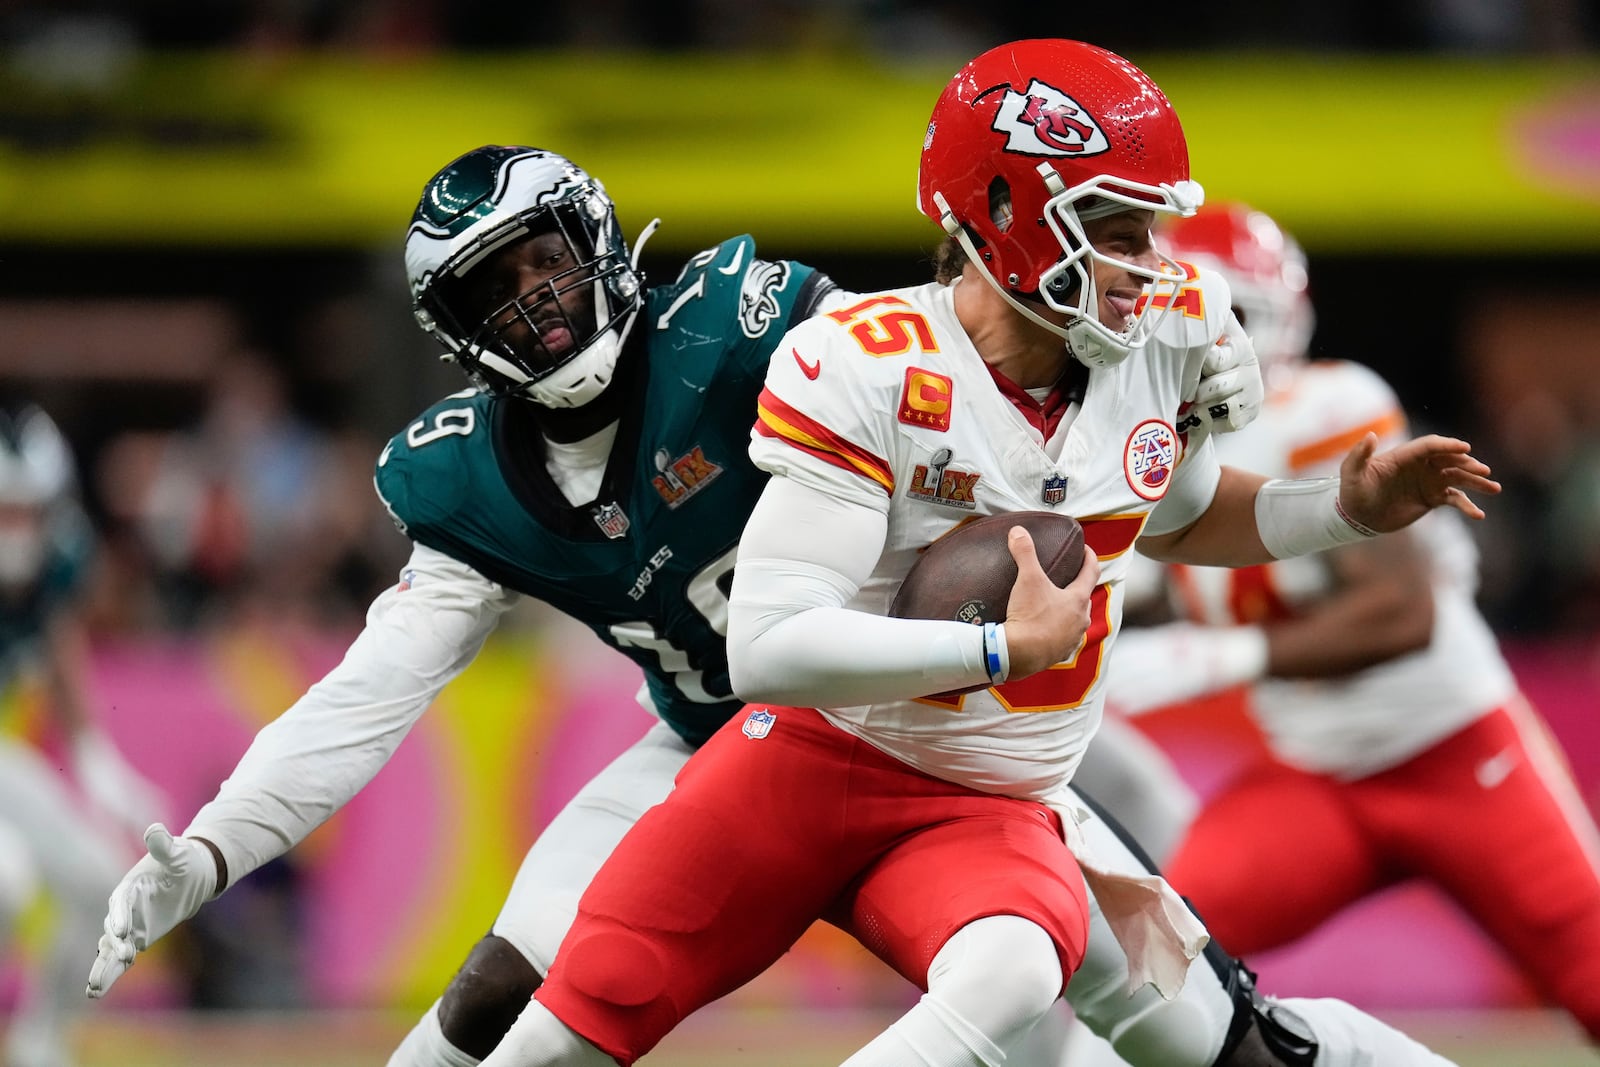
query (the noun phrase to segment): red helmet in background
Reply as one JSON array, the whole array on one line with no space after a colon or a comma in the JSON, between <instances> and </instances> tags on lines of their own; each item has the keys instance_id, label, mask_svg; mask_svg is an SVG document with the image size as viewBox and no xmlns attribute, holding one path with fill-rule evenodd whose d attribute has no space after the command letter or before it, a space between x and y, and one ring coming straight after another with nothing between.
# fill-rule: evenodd
<instances>
[{"instance_id":1,"label":"red helmet in background","mask_svg":"<svg viewBox=\"0 0 1600 1067\"><path fill-rule=\"evenodd\" d=\"M1157 271L1096 253L1084 236L1083 221L1138 207L1176 216L1192 214L1204 198L1199 185L1190 181L1187 145L1179 120L1164 94L1137 66L1103 48L1071 40L1029 40L1002 45L978 56L959 71L938 99L927 127L918 176L919 209L952 235L1019 311L1065 337L1076 357L1094 367L1117 363L1149 336L1166 301L1144 301L1145 311L1120 330L1100 324L1089 260L1100 259L1161 284L1176 284L1183 276L1172 263ZM1017 298L1037 299L1069 317L1065 329L1045 321Z\"/></svg>"},{"instance_id":2,"label":"red helmet in background","mask_svg":"<svg viewBox=\"0 0 1600 1067\"><path fill-rule=\"evenodd\" d=\"M1305 358L1314 327L1314 311L1309 297L1307 260L1299 244L1266 213L1232 202L1204 208L1190 218L1170 220L1157 234L1165 252L1176 259L1217 270L1229 282L1234 310L1251 339L1265 376L1281 375L1283 368Z\"/></svg>"}]
</instances>

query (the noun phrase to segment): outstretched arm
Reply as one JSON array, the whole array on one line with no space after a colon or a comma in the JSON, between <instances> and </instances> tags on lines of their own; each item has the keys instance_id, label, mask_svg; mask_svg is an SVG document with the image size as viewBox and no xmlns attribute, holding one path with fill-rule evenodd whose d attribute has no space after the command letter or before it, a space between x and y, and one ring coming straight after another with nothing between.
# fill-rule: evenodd
<instances>
[{"instance_id":1,"label":"outstretched arm","mask_svg":"<svg viewBox=\"0 0 1600 1067\"><path fill-rule=\"evenodd\" d=\"M1467 493L1497 494L1501 487L1465 441L1436 435L1423 436L1378 454L1376 436L1370 433L1345 456L1338 478L1275 480L1225 466L1212 503L1197 520L1181 530L1140 539L1140 551L1158 560L1199 565L1243 566L1322 551L1408 526L1435 507L1450 506L1475 519L1484 515Z\"/></svg>"},{"instance_id":2,"label":"outstretched arm","mask_svg":"<svg viewBox=\"0 0 1600 1067\"><path fill-rule=\"evenodd\" d=\"M371 605L366 627L339 664L282 715L262 729L214 799L201 809L182 836L174 838L159 823L145 832L150 854L139 861L114 889L87 994L102 997L140 953L231 883L297 844L361 790L384 765L441 689L467 666L514 597L467 566L419 545L407 565L408 581L385 592Z\"/></svg>"}]
</instances>

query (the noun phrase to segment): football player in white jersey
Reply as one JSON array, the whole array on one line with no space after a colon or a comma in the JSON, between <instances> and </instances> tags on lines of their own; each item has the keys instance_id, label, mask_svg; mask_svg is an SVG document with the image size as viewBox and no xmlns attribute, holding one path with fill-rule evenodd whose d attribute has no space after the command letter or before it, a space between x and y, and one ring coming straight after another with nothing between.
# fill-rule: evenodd
<instances>
[{"instance_id":1,"label":"football player in white jersey","mask_svg":"<svg viewBox=\"0 0 1600 1067\"><path fill-rule=\"evenodd\" d=\"M1161 662L1169 670L1113 670L1110 702L1134 712L1253 681L1246 705L1265 738L1266 750L1205 805L1165 870L1225 944L1246 955L1292 941L1362 897L1405 878L1422 877L1451 897L1517 963L1543 993L1572 1013L1592 1039L1600 1039L1600 837L1547 726L1523 698L1488 625L1475 606L1477 551L1456 515L1440 512L1406 530L1313 556L1242 569L1173 568L1173 587L1190 621L1133 632L1122 667ZM1375 372L1355 362L1307 359L1312 320L1304 256L1269 216L1241 205L1224 205L1172 223L1159 238L1174 258L1222 272L1260 357L1269 394L1259 419L1237 434L1215 440L1216 453L1281 477L1312 477L1330 471L1351 443L1371 433L1388 442L1403 440L1408 422L1393 391Z\"/></svg>"},{"instance_id":2,"label":"football player in white jersey","mask_svg":"<svg viewBox=\"0 0 1600 1067\"><path fill-rule=\"evenodd\" d=\"M750 453L772 476L743 535L730 603L728 646L735 691L753 703L688 760L672 793L637 822L590 885L546 979L485 1067L633 1063L685 1016L768 967L819 916L836 922L928 993L848 1064L997 1064L1059 996L1086 952L1089 881L1129 952L1129 984L1175 993L1205 935L1162 881L1103 869L1078 826L1087 817L1068 783L1099 718L1103 665L1119 625L1120 578L1134 544L1171 561L1243 566L1324 549L1407 525L1441 504L1482 515L1464 493L1499 489L1464 442L1427 436L1378 455L1370 438L1355 444L1335 479L1279 482L1218 465L1207 442L1188 450L1183 433L1206 351L1231 329L1226 283L1158 255L1149 234L1155 215L1190 215L1200 203L1178 119L1157 86L1125 59L1078 41L1040 40L1001 45L964 66L936 103L923 148L918 202L966 255L959 280L869 295L793 328L772 358ZM1013 529L1009 548L1020 569L1005 622L982 625L885 617L892 594L921 549L971 516L1044 508L1078 516L1091 549L1078 579L1059 589L1043 574L1026 533ZM1442 1062L1410 1043L1401 1055L1366 1062Z\"/></svg>"}]
</instances>

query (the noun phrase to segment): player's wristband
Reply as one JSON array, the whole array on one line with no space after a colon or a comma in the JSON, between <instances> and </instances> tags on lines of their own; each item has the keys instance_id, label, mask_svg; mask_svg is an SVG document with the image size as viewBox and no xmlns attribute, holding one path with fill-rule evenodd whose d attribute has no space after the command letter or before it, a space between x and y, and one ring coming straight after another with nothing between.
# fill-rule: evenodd
<instances>
[{"instance_id":1,"label":"player's wristband","mask_svg":"<svg viewBox=\"0 0 1600 1067\"><path fill-rule=\"evenodd\" d=\"M1344 510L1339 500L1340 478L1331 476L1317 479L1277 479L1266 482L1256 494L1255 515L1260 540L1274 558L1283 559L1319 552L1374 537L1379 533L1352 519Z\"/></svg>"},{"instance_id":2,"label":"player's wristband","mask_svg":"<svg viewBox=\"0 0 1600 1067\"><path fill-rule=\"evenodd\" d=\"M1006 680L1009 672L1009 658L1002 625L994 623L985 623L983 627L983 649L985 660L985 669L992 683L998 684Z\"/></svg>"}]
</instances>

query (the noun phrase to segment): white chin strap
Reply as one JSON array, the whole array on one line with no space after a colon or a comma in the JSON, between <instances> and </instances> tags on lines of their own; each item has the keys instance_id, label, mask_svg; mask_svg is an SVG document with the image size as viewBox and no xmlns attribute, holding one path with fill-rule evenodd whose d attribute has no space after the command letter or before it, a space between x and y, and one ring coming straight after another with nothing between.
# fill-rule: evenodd
<instances>
[{"instance_id":1,"label":"white chin strap","mask_svg":"<svg viewBox=\"0 0 1600 1067\"><path fill-rule=\"evenodd\" d=\"M1104 329L1096 329L1080 317L1073 317L1066 326L1048 320L1003 287L986 267L967 232L946 209L943 215L945 228L963 249L969 260L979 267L978 273L1003 299L1028 320L1062 338L1073 356L1088 367L1096 369L1113 366L1127 358L1133 350L1130 346L1116 344ZM941 208L945 208L942 197L935 193ZM1092 288L1092 278L1087 284Z\"/></svg>"},{"instance_id":2,"label":"white chin strap","mask_svg":"<svg viewBox=\"0 0 1600 1067\"><path fill-rule=\"evenodd\" d=\"M575 408L588 404L598 397L611 382L625 341L644 301L641 299L633 312L628 315L619 326L600 335L578 356L546 377L524 386L521 395L549 408ZM643 246L660 225L658 218L652 220L642 231L630 253L630 266L636 276ZM603 283L596 283L596 315L602 319L608 312Z\"/></svg>"},{"instance_id":3,"label":"white chin strap","mask_svg":"<svg viewBox=\"0 0 1600 1067\"><path fill-rule=\"evenodd\" d=\"M1074 316L1068 324L1064 325L1053 322L1038 313L1001 285L986 267L969 234L950 210L944 196L936 192L933 197L941 212L941 222L947 233L957 241L969 260L979 268L978 273L1004 300L1026 319L1063 339L1067 348L1075 358L1090 368L1100 368L1112 366L1126 359L1133 349L1128 346L1117 346L1103 327L1097 329L1081 317ZM1092 275L1086 285L1092 289Z\"/></svg>"}]
</instances>

